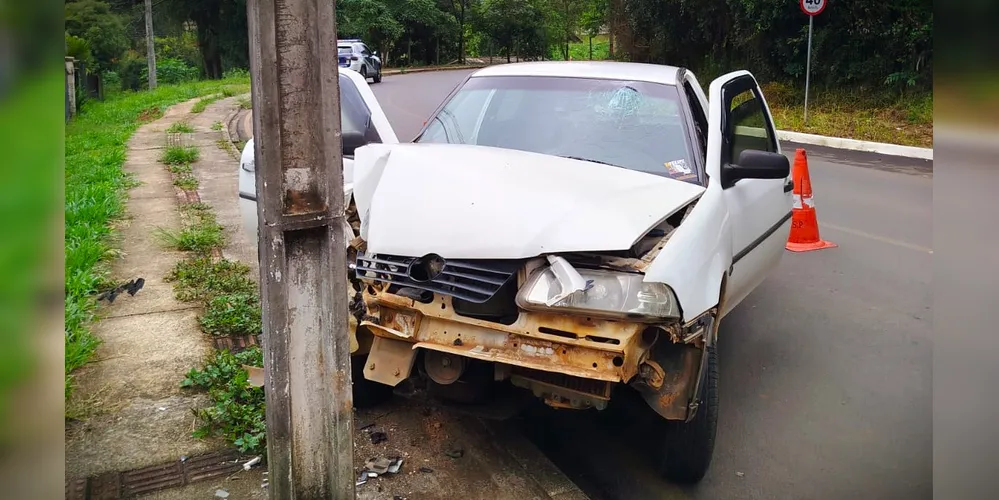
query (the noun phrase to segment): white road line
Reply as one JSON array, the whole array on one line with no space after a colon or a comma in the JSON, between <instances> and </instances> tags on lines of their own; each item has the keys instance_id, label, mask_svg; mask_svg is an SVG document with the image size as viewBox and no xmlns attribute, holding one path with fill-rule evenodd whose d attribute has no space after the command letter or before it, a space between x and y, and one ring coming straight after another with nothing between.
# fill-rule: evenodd
<instances>
[{"instance_id":1,"label":"white road line","mask_svg":"<svg viewBox=\"0 0 999 500\"><path fill-rule=\"evenodd\" d=\"M828 228L839 231L896 246L920 252L931 254L933 253L933 249L910 243L853 229L826 223L820 223L820 229Z\"/></svg>"}]
</instances>

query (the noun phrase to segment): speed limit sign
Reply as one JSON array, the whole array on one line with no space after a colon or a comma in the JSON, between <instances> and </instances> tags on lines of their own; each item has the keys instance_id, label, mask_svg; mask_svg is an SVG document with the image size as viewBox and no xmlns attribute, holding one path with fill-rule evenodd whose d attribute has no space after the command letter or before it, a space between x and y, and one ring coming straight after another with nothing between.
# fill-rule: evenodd
<instances>
[{"instance_id":1,"label":"speed limit sign","mask_svg":"<svg viewBox=\"0 0 999 500\"><path fill-rule=\"evenodd\" d=\"M823 11L826 6L826 0L800 0L800 6L802 11L806 14L810 16L815 16L819 14Z\"/></svg>"}]
</instances>

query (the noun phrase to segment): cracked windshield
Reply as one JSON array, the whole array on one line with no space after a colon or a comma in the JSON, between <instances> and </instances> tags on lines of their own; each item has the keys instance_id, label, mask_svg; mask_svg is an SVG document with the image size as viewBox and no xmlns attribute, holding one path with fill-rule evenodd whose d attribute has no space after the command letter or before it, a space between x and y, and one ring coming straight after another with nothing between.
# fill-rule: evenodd
<instances>
[{"instance_id":1,"label":"cracked windshield","mask_svg":"<svg viewBox=\"0 0 999 500\"><path fill-rule=\"evenodd\" d=\"M641 82L555 77L481 77L470 79L434 118L417 142L471 144L521 150L592 161L697 183L697 173L693 169L690 145L679 105L679 97L675 87Z\"/></svg>"}]
</instances>

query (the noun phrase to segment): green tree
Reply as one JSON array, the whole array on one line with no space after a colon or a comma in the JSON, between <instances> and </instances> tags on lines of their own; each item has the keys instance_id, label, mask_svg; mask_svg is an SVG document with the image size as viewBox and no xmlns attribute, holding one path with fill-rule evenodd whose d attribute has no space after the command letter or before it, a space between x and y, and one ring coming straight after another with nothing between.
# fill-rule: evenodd
<instances>
[{"instance_id":1,"label":"green tree","mask_svg":"<svg viewBox=\"0 0 999 500\"><path fill-rule=\"evenodd\" d=\"M65 30L69 35L82 39L89 47L96 68L90 68L91 71L105 71L114 69L118 60L131 45L120 16L112 11L108 3L98 0L78 0L65 3Z\"/></svg>"},{"instance_id":2,"label":"green tree","mask_svg":"<svg viewBox=\"0 0 999 500\"><path fill-rule=\"evenodd\" d=\"M593 37L599 34L602 28L606 25L609 13L609 0L587 0L583 6L580 21L580 25L588 37L589 51L589 59L593 60Z\"/></svg>"}]
</instances>

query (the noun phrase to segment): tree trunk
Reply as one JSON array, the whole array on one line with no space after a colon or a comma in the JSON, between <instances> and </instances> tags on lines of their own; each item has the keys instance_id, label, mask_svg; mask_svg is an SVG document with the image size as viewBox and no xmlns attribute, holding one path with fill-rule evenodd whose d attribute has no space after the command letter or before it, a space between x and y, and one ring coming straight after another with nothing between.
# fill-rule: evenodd
<instances>
[{"instance_id":1,"label":"tree trunk","mask_svg":"<svg viewBox=\"0 0 999 500\"><path fill-rule=\"evenodd\" d=\"M593 46L592 42L593 36L589 34L589 60L593 60Z\"/></svg>"},{"instance_id":2,"label":"tree trunk","mask_svg":"<svg viewBox=\"0 0 999 500\"><path fill-rule=\"evenodd\" d=\"M459 27L460 31L459 42L459 63L463 65L465 62L465 0L460 0L459 21Z\"/></svg>"},{"instance_id":3,"label":"tree trunk","mask_svg":"<svg viewBox=\"0 0 999 500\"><path fill-rule=\"evenodd\" d=\"M609 0L608 3L607 24L608 28L609 56L613 60L615 53L615 23L614 25L616 8L615 7L615 0Z\"/></svg>"},{"instance_id":4,"label":"tree trunk","mask_svg":"<svg viewBox=\"0 0 999 500\"><path fill-rule=\"evenodd\" d=\"M198 43L203 60L205 76L209 79L220 79L222 76L222 62L217 31L219 19L219 11L203 11L201 16L195 21L197 27Z\"/></svg>"}]
</instances>

